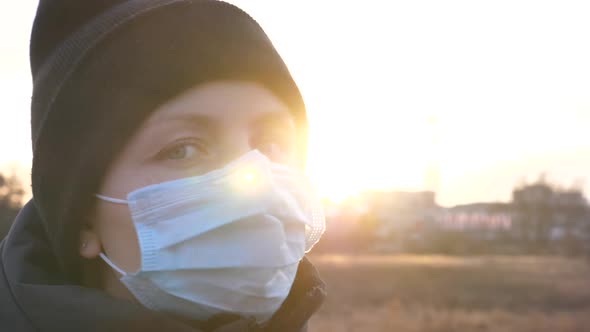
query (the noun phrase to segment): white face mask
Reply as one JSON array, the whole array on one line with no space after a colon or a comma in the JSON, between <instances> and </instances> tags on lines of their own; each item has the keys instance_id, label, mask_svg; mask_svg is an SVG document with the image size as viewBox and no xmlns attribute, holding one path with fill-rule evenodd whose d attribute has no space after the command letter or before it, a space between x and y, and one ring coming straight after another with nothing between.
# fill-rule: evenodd
<instances>
[{"instance_id":1,"label":"white face mask","mask_svg":"<svg viewBox=\"0 0 590 332\"><path fill-rule=\"evenodd\" d=\"M141 267L138 272L128 273L119 268L102 253L101 256L111 267L123 275L121 281L142 304L148 308L192 319L204 320L218 313L234 313L263 322L274 314L286 298L294 281L299 261L319 239L325 228L325 219L319 202L311 190L305 177L296 171L272 162L255 149L222 168L203 175L152 185L129 193L126 201L99 195L100 199L114 203L128 204L137 233L141 252Z\"/></svg>"}]
</instances>

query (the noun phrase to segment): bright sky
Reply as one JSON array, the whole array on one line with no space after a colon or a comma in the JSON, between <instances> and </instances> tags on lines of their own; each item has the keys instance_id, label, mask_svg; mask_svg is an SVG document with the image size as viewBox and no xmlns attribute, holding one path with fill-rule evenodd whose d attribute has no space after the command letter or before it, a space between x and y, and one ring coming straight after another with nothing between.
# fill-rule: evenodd
<instances>
[{"instance_id":1,"label":"bright sky","mask_svg":"<svg viewBox=\"0 0 590 332\"><path fill-rule=\"evenodd\" d=\"M534 180L540 172L548 172L550 180L568 186L578 179L590 177L590 49L590 3L586 1L499 0L495 1L381 1L377 0L355 1L301 0L293 1L230 0L249 12L266 30L290 68L304 95L311 121L311 147L308 171L324 194L338 196L369 188L423 189L426 168L438 164L440 176L438 200L443 205L509 199L512 187L524 177ZM37 1L25 0L0 4L0 120L0 164L30 168L29 104L31 89L28 56L28 38Z\"/></svg>"}]
</instances>

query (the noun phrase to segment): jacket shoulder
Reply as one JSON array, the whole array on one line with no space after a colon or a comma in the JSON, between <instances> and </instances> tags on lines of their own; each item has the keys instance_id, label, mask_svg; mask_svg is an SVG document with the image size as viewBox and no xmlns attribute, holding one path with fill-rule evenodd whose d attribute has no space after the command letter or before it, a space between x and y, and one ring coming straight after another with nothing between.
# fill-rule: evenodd
<instances>
[{"instance_id":1,"label":"jacket shoulder","mask_svg":"<svg viewBox=\"0 0 590 332\"><path fill-rule=\"evenodd\" d=\"M6 277L4 266L4 262L2 258L6 253L4 251L4 240L0 244L0 330L10 332L32 332L36 330L34 328L29 322L23 312L15 301Z\"/></svg>"}]
</instances>

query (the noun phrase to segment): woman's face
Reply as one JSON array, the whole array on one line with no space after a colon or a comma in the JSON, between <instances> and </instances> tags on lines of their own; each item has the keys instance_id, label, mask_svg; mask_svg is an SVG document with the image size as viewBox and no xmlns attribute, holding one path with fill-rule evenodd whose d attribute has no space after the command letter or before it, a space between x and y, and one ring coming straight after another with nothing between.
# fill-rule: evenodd
<instances>
[{"instance_id":1,"label":"woman's face","mask_svg":"<svg viewBox=\"0 0 590 332\"><path fill-rule=\"evenodd\" d=\"M108 171L99 193L111 197L125 199L128 193L145 186L175 179L199 175L221 167L249 151L257 149L276 162L294 165L298 164L297 155L295 124L286 105L263 86L251 83L229 81L205 84L188 91L159 107L138 130ZM80 234L83 245L80 251L83 258L94 259L103 251L118 267L128 272L136 272L140 267L140 252L134 226L127 206L97 200L97 205L91 227Z\"/></svg>"}]
</instances>

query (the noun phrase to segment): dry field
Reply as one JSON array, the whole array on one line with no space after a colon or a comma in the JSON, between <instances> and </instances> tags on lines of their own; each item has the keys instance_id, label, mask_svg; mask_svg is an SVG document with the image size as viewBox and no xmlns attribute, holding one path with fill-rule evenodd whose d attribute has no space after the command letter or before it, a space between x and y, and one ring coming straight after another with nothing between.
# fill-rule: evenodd
<instances>
[{"instance_id":1,"label":"dry field","mask_svg":"<svg viewBox=\"0 0 590 332\"><path fill-rule=\"evenodd\" d=\"M590 331L590 266L586 260L550 257L493 257L461 258L437 256L346 256L325 255L311 257L328 284L329 296L323 307L310 323L310 332L353 331L451 332L492 331L561 332Z\"/></svg>"}]
</instances>

